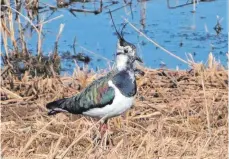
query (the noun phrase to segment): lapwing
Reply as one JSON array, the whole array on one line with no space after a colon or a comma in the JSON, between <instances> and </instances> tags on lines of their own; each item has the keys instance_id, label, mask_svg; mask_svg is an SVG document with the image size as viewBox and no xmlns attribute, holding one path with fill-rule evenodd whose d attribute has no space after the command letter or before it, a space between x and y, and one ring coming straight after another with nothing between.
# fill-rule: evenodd
<instances>
[{"instance_id":1,"label":"lapwing","mask_svg":"<svg viewBox=\"0 0 229 159\"><path fill-rule=\"evenodd\" d=\"M49 110L48 115L53 115L62 112L68 112L74 114L81 114L92 117L101 118L100 133L104 135L104 132L107 128L107 123L108 119L120 115L126 111L132 106L137 89L135 76L134 69L134 63L137 59L137 61L142 62L142 60L137 56L136 52L136 48L133 44L126 42L124 39L120 40L120 38L117 44L116 63L114 69L106 75L94 81L78 94L75 95L69 98L60 99L56 101L51 102L46 105L47 109Z\"/></svg>"},{"instance_id":2,"label":"lapwing","mask_svg":"<svg viewBox=\"0 0 229 159\"><path fill-rule=\"evenodd\" d=\"M143 62L137 55L136 52L136 47L132 44L127 42L123 39L119 40L117 46L116 60L115 67L106 75L94 81L78 94L75 95L69 98L60 99L49 103L46 106L49 111L47 115L53 115L62 112L68 112L74 114L81 114L92 117L102 118L100 129L100 133L103 134L105 129L107 129L107 119L120 115L126 111L132 106L137 89L135 75L134 70L134 66L135 61Z\"/></svg>"}]
</instances>

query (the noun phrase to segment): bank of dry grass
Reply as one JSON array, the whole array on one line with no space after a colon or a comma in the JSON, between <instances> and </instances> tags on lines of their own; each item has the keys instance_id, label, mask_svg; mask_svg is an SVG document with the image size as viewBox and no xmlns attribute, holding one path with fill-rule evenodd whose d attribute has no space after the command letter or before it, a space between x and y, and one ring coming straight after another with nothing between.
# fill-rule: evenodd
<instances>
[{"instance_id":1,"label":"bank of dry grass","mask_svg":"<svg viewBox=\"0 0 229 159\"><path fill-rule=\"evenodd\" d=\"M227 108L228 104L228 73L220 65L216 64L213 57L209 55L208 68L193 61L188 61L192 66L191 70L187 71L155 70L144 68L146 75L138 79L138 93L133 108L127 112L124 117L115 117L108 122L110 127L105 139L110 142L105 145L105 141L100 142L95 138L99 136L97 120L87 117L79 115L63 114L59 114L55 116L47 116L46 103L53 100L70 96L79 92L92 81L102 75L106 72L89 73L85 70L76 69L73 75L60 77L56 74L51 62L47 75L42 75L38 77L31 73L34 63L38 63L42 59L42 23L37 24L41 27L35 29L38 36L37 53L37 61L27 61L26 58L31 56L27 49L26 38L22 29L20 18L24 17L21 14L17 19L18 30L15 31L13 14L13 10L7 7L6 12L1 22L1 33L5 50L4 59L5 66L2 70L1 75L1 154L2 158L32 158L36 159L43 158L133 158L161 158L185 158L189 159L194 158L227 158L228 125L227 120L228 112ZM25 69L23 70L20 81L15 74L19 65L14 66L15 60L10 60L13 56L17 60L22 61L19 57L25 57L25 66L28 66L29 70ZM55 47L52 54L57 55L57 47ZM30 16L30 20L26 19L33 26L32 19ZM61 32L57 36L56 46ZM15 32L19 32L19 37L16 36ZM26 10L31 13L31 8ZM9 50L9 45L14 46ZM37 71L38 66L33 70ZM42 68L45 63L41 63ZM19 42L15 41L19 38Z\"/></svg>"},{"instance_id":2,"label":"bank of dry grass","mask_svg":"<svg viewBox=\"0 0 229 159\"><path fill-rule=\"evenodd\" d=\"M41 77L37 78L30 78L26 74L21 81L15 79L12 81L4 80L1 87L1 94L2 98L1 105L1 138L2 156L5 158L9 157L20 158L60 158L66 153L65 158L171 158L227 158L228 125L227 120L228 112L227 108L228 104L228 77L227 70L218 67L204 68L202 64L197 64L189 71L153 70L144 68L146 75L138 79L138 93L133 108L126 113L125 116L113 118L109 122L110 127L106 137L108 141L112 140L113 144L102 142L97 142L96 136L99 136L97 120L79 115L61 114L54 116L47 116L47 111L45 105L48 101L73 95L81 90L89 83L104 73L88 73L77 68L73 76L68 76L42 79ZM75 145L71 145L74 141Z\"/></svg>"}]
</instances>

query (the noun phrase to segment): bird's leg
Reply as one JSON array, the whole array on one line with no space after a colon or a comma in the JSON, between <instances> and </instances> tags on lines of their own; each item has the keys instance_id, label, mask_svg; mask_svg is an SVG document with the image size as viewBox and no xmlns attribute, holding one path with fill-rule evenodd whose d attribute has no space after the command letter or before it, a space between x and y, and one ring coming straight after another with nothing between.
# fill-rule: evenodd
<instances>
[{"instance_id":1,"label":"bird's leg","mask_svg":"<svg viewBox=\"0 0 229 159\"><path fill-rule=\"evenodd\" d=\"M107 132L108 128L108 120L106 120L100 124L100 128L99 129L101 137L101 145L106 145L104 146L110 145L114 146L113 140L109 137L110 135L109 136Z\"/></svg>"},{"instance_id":2,"label":"bird's leg","mask_svg":"<svg viewBox=\"0 0 229 159\"><path fill-rule=\"evenodd\" d=\"M100 123L100 128L99 129L101 136L102 139L104 135L108 128L107 121L106 119L104 122Z\"/></svg>"}]
</instances>

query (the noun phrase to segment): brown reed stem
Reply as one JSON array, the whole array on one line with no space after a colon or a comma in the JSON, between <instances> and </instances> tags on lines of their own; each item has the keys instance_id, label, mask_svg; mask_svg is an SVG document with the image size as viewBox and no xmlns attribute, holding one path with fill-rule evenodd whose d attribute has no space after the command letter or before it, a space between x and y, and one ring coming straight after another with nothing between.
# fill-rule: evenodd
<instances>
[{"instance_id":1,"label":"brown reed stem","mask_svg":"<svg viewBox=\"0 0 229 159\"><path fill-rule=\"evenodd\" d=\"M8 17L8 21L10 32L10 36L12 43L14 47L14 53L17 54L18 53L18 49L17 44L15 38L14 26L13 22L14 24L13 16L11 8L9 8ZM6 4L9 5L9 1L6 1Z\"/></svg>"},{"instance_id":2,"label":"brown reed stem","mask_svg":"<svg viewBox=\"0 0 229 159\"><path fill-rule=\"evenodd\" d=\"M7 59L9 58L8 46L7 35L7 30L5 29L7 29L5 25L5 18L1 18L1 27L0 28L3 42L4 46Z\"/></svg>"},{"instance_id":3,"label":"brown reed stem","mask_svg":"<svg viewBox=\"0 0 229 159\"><path fill-rule=\"evenodd\" d=\"M42 39L42 31L43 25L40 25L38 35L38 42L37 49L38 57L41 57L41 53Z\"/></svg>"},{"instance_id":4,"label":"brown reed stem","mask_svg":"<svg viewBox=\"0 0 229 159\"><path fill-rule=\"evenodd\" d=\"M20 16L17 17L18 27L19 33L22 49L22 53L24 56L29 54L28 53L28 52L25 40L23 39L25 39L24 36L24 32L22 28L20 17ZM15 3L15 9L17 7L17 3L16 0L14 1Z\"/></svg>"},{"instance_id":5,"label":"brown reed stem","mask_svg":"<svg viewBox=\"0 0 229 159\"><path fill-rule=\"evenodd\" d=\"M202 80L201 81L204 94L205 107L206 115L207 122L208 132L210 136L211 134L211 128L210 119L208 105L206 96L206 92L205 87L203 74L200 76L202 76Z\"/></svg>"}]
</instances>

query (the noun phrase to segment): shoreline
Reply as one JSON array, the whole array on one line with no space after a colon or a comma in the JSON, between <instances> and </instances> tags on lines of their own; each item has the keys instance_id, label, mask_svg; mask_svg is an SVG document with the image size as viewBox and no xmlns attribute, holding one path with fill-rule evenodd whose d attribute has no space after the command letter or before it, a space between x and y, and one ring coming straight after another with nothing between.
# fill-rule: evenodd
<instances>
[{"instance_id":1,"label":"shoreline","mask_svg":"<svg viewBox=\"0 0 229 159\"><path fill-rule=\"evenodd\" d=\"M95 124L97 119L87 117L79 115L72 115L65 113L61 113L55 116L47 116L46 103L56 99L71 96L77 93L93 80L101 75L91 73L87 74L83 70L79 70L74 76L39 79L28 80L22 78L24 84L15 81L15 87L19 86L24 87L34 86L34 89L27 89L28 97L23 97L19 100L18 94L26 93L26 91L16 92L12 91L15 99L3 100L1 104L2 116L1 130L2 136L2 157L8 157L17 156L29 158L46 158L52 156L58 157L80 136L85 133L73 147L68 151L67 156L79 158L93 156L108 157L114 155L126 158L128 155L127 150L133 155L144 158L147 153L149 158L161 157L163 158L180 156L182 151L182 157L194 157L198 156L210 158L225 158L227 155L228 124L227 123L228 87L227 80L228 74L227 70L215 71L211 69L202 70L194 69L190 71L144 70L146 75L137 78L138 91L134 105L125 115L125 117L116 117L110 120L109 124L110 128L107 138L112 139L114 146L104 144L100 145L94 144L94 137L98 135L98 130ZM201 147L198 151L197 147Z\"/></svg>"}]
</instances>

